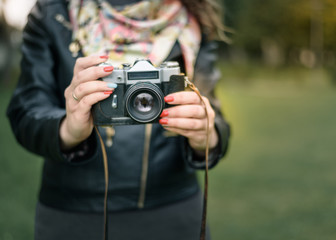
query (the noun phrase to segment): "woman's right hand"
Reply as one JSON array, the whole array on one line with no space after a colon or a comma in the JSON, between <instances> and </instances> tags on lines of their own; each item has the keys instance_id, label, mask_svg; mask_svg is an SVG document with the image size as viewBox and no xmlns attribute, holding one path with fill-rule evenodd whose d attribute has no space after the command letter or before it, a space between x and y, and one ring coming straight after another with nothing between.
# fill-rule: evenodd
<instances>
[{"instance_id":1,"label":"woman's right hand","mask_svg":"<svg viewBox=\"0 0 336 240\"><path fill-rule=\"evenodd\" d=\"M112 94L117 85L98 80L98 79L109 75L113 70L113 66L96 66L99 64L104 62L109 58L106 56L90 56L88 57L78 58L74 67L73 78L70 85L66 89L64 94L66 102L66 115L61 123L60 128L61 150L67 150L73 148L85 140L91 135L94 126L91 113L91 109L94 104L107 98Z\"/></svg>"}]
</instances>

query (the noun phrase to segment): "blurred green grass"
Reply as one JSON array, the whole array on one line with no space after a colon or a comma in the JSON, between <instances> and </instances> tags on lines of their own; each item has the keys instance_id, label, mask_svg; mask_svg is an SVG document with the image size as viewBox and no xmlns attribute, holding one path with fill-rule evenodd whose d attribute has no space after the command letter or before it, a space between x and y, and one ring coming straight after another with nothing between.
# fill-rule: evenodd
<instances>
[{"instance_id":1,"label":"blurred green grass","mask_svg":"<svg viewBox=\"0 0 336 240\"><path fill-rule=\"evenodd\" d=\"M336 146L335 142L336 130L336 90L332 85L328 74L322 69L312 70L297 68L274 69L255 66L237 66L222 64L223 81L219 83L217 94L222 103L223 110L232 127L232 139L228 154L218 166L210 172L209 220L214 240L228 239L233 240L293 239L297 240L336 239ZM0 171L0 240L21 239L33 239L33 229L34 211L40 176L42 162L40 158L25 151L15 141L4 113L12 91L2 87L0 91L1 116L0 121L0 148L1 152Z\"/></svg>"},{"instance_id":2,"label":"blurred green grass","mask_svg":"<svg viewBox=\"0 0 336 240\"><path fill-rule=\"evenodd\" d=\"M228 154L222 163L211 172L211 182L209 212L214 240L227 239L256 239L261 240L265 239L326 240L336 239L336 148L336 89L331 87L332 81L323 69L312 70L296 68L276 69L267 69L254 66L222 66L224 79L216 91L221 100L223 109L232 125L232 140Z\"/></svg>"},{"instance_id":3,"label":"blurred green grass","mask_svg":"<svg viewBox=\"0 0 336 240\"><path fill-rule=\"evenodd\" d=\"M2 86L0 92L0 167L0 240L33 239L34 219L34 215L37 198L37 192L39 187L40 171L42 163L41 158L28 152L21 147L15 140L8 121L5 114L8 103L12 92L12 88Z\"/></svg>"}]
</instances>

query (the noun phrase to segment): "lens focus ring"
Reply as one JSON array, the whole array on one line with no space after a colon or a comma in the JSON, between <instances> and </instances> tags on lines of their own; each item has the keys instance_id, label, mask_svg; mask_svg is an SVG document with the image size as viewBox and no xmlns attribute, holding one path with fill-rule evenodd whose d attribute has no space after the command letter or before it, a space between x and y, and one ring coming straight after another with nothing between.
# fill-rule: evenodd
<instances>
[{"instance_id":1,"label":"lens focus ring","mask_svg":"<svg viewBox=\"0 0 336 240\"><path fill-rule=\"evenodd\" d=\"M140 82L142 83L137 83L128 88L125 94L125 104L128 115L134 120L141 123L146 123L151 122L160 116L164 106L164 95L161 90L157 85L151 83L145 82Z\"/></svg>"}]
</instances>

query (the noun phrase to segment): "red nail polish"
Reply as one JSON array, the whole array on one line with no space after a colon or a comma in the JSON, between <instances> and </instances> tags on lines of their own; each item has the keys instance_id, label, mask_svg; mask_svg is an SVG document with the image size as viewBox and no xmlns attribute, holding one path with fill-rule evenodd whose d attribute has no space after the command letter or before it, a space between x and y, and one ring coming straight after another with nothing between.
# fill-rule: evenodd
<instances>
[{"instance_id":1,"label":"red nail polish","mask_svg":"<svg viewBox=\"0 0 336 240\"><path fill-rule=\"evenodd\" d=\"M113 66L106 66L108 67L104 67L104 71L107 72L112 72L114 68Z\"/></svg>"},{"instance_id":2,"label":"red nail polish","mask_svg":"<svg viewBox=\"0 0 336 240\"><path fill-rule=\"evenodd\" d=\"M164 125L168 124L168 119L160 119L159 122L160 124Z\"/></svg>"},{"instance_id":3,"label":"red nail polish","mask_svg":"<svg viewBox=\"0 0 336 240\"><path fill-rule=\"evenodd\" d=\"M109 95L113 93L113 91L104 91L104 94Z\"/></svg>"},{"instance_id":4,"label":"red nail polish","mask_svg":"<svg viewBox=\"0 0 336 240\"><path fill-rule=\"evenodd\" d=\"M167 96L165 97L164 98L165 102L170 102L174 101L174 97L172 96Z\"/></svg>"},{"instance_id":5,"label":"red nail polish","mask_svg":"<svg viewBox=\"0 0 336 240\"><path fill-rule=\"evenodd\" d=\"M102 59L106 59L110 58L106 55L104 55L99 57Z\"/></svg>"},{"instance_id":6,"label":"red nail polish","mask_svg":"<svg viewBox=\"0 0 336 240\"><path fill-rule=\"evenodd\" d=\"M169 115L168 111L167 110L163 110L160 116L161 117L165 117Z\"/></svg>"}]
</instances>

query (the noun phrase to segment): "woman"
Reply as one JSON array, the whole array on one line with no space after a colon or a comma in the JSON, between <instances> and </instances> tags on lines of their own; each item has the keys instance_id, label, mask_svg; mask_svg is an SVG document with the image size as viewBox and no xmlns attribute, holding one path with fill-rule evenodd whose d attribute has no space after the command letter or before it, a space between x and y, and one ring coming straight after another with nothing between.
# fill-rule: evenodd
<instances>
[{"instance_id":1,"label":"woman","mask_svg":"<svg viewBox=\"0 0 336 240\"><path fill-rule=\"evenodd\" d=\"M207 38L219 30L212 1L122 1L40 0L30 14L23 36L21 76L7 112L17 139L25 148L40 155L45 159L36 216L35 239L102 239L104 200L104 168L98 138L95 132L91 112L93 105L109 97L115 91L116 85L97 80L112 74L114 67L123 62L131 62L138 57L148 58L156 65L165 60L179 61L181 68L201 89L209 114L210 154L209 163L212 168L226 153L229 135L229 129L215 102L213 91L219 76L214 68L216 45ZM202 200L194 169L204 169L204 150L206 146L206 115L200 100L195 93L182 91L165 96L165 102L174 106L163 110L158 124L125 125L98 129L104 140L109 161L108 218L109 239L197 239L199 234ZM109 66L99 66L105 62L110 62Z\"/></svg>"}]
</instances>

